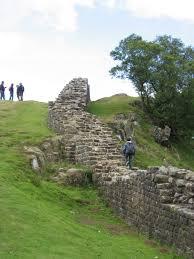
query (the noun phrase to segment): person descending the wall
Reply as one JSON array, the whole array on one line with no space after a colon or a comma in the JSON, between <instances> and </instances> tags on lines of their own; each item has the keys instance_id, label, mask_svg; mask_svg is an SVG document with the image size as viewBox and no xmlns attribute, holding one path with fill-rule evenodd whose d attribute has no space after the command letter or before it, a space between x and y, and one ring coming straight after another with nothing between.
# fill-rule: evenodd
<instances>
[{"instance_id":1,"label":"person descending the wall","mask_svg":"<svg viewBox=\"0 0 194 259\"><path fill-rule=\"evenodd\" d=\"M129 137L123 147L123 153L125 157L126 161L126 166L130 167L128 168L131 169L132 169L132 164L135 154L135 146L131 139L131 137Z\"/></svg>"},{"instance_id":2,"label":"person descending the wall","mask_svg":"<svg viewBox=\"0 0 194 259\"><path fill-rule=\"evenodd\" d=\"M14 92L14 85L13 82L9 88L10 96L9 100L12 100L13 102Z\"/></svg>"},{"instance_id":3,"label":"person descending the wall","mask_svg":"<svg viewBox=\"0 0 194 259\"><path fill-rule=\"evenodd\" d=\"M5 88L7 87L4 86L4 82L3 80L0 86L0 98L1 100L5 100Z\"/></svg>"},{"instance_id":4,"label":"person descending the wall","mask_svg":"<svg viewBox=\"0 0 194 259\"><path fill-rule=\"evenodd\" d=\"M24 85L23 87L22 83L20 83L18 87L17 85L17 97L19 101L23 101Z\"/></svg>"}]
</instances>

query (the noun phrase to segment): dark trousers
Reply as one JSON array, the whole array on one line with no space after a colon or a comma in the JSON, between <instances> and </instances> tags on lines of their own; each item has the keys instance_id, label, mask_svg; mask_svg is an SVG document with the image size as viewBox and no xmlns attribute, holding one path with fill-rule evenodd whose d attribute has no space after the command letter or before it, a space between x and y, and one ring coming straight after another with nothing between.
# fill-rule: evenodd
<instances>
[{"instance_id":1,"label":"dark trousers","mask_svg":"<svg viewBox=\"0 0 194 259\"><path fill-rule=\"evenodd\" d=\"M12 100L13 102L13 94L14 93L10 92L10 96L9 100Z\"/></svg>"},{"instance_id":2,"label":"dark trousers","mask_svg":"<svg viewBox=\"0 0 194 259\"><path fill-rule=\"evenodd\" d=\"M0 94L0 99L3 100L5 100L5 94L2 90Z\"/></svg>"},{"instance_id":3,"label":"dark trousers","mask_svg":"<svg viewBox=\"0 0 194 259\"><path fill-rule=\"evenodd\" d=\"M125 157L126 161L126 165L130 168L128 169L132 169L132 163L134 159L134 155L127 155Z\"/></svg>"},{"instance_id":4,"label":"dark trousers","mask_svg":"<svg viewBox=\"0 0 194 259\"><path fill-rule=\"evenodd\" d=\"M23 93L17 93L18 102L19 101L23 101Z\"/></svg>"}]
</instances>

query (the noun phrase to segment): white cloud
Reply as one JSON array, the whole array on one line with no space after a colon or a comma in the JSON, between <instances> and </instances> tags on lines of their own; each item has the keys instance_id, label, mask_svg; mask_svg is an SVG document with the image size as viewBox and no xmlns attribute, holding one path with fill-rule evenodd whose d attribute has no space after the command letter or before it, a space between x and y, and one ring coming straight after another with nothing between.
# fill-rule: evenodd
<instances>
[{"instance_id":1,"label":"white cloud","mask_svg":"<svg viewBox=\"0 0 194 259\"><path fill-rule=\"evenodd\" d=\"M118 0L106 0L102 1L104 0L99 0L98 3L105 6L109 8L114 8L116 5Z\"/></svg>"},{"instance_id":2,"label":"white cloud","mask_svg":"<svg viewBox=\"0 0 194 259\"><path fill-rule=\"evenodd\" d=\"M24 22L26 18L31 17L36 22L37 18L34 14L39 14L38 15L39 23L51 28L61 31L76 31L77 27L77 22L78 12L77 7L80 6L89 8L93 8L100 5L109 8L121 8L127 10L136 16L151 18L164 17L169 17L174 19L185 20L194 23L194 16L193 14L194 4L193 0L130 0L13 0L0 0L0 30L19 30L21 26L22 22Z\"/></svg>"},{"instance_id":3,"label":"white cloud","mask_svg":"<svg viewBox=\"0 0 194 259\"><path fill-rule=\"evenodd\" d=\"M194 23L194 17L193 13L194 5L194 1L192 0L139 0L123 0L119 1L119 0L117 2L118 5L120 2L120 7L124 8L128 10L137 16L151 18L168 17L179 20L185 20Z\"/></svg>"},{"instance_id":4,"label":"white cloud","mask_svg":"<svg viewBox=\"0 0 194 259\"><path fill-rule=\"evenodd\" d=\"M76 20L78 15L76 10L76 6L94 7L95 0L13 0L0 0L0 7L1 5L0 14L0 19L1 23L0 28L9 30L14 28L22 22L26 17L31 16L35 13L38 13L41 20L49 26L54 28L58 30L75 31L77 27Z\"/></svg>"}]
</instances>

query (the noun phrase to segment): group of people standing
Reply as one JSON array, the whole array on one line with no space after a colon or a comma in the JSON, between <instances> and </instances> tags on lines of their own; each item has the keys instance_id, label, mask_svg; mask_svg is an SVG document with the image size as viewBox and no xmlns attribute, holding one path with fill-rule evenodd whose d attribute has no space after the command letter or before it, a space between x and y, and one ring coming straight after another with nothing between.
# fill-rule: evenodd
<instances>
[{"instance_id":1,"label":"group of people standing","mask_svg":"<svg viewBox=\"0 0 194 259\"><path fill-rule=\"evenodd\" d=\"M16 92L18 100L19 101L23 101L24 87L22 83L18 84L20 85L16 85ZM4 81L2 81L0 85L0 100L5 100L5 89L8 88L4 86ZM10 95L9 100L13 101L14 97L14 84L11 84L10 88L9 86L9 91Z\"/></svg>"}]
</instances>

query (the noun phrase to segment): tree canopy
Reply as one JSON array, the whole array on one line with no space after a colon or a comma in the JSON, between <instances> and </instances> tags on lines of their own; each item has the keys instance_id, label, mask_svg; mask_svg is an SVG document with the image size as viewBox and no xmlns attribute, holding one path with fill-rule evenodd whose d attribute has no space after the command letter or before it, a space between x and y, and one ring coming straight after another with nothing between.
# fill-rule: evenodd
<instances>
[{"instance_id":1,"label":"tree canopy","mask_svg":"<svg viewBox=\"0 0 194 259\"><path fill-rule=\"evenodd\" d=\"M163 126L167 125L171 127L173 135L183 135L183 134L194 131L194 51L193 47L189 46L186 47L181 40L166 35L157 37L154 41L146 41L134 33L120 42L119 44L111 53L112 58L117 61L117 65L110 70L112 76L124 79L128 79L132 81L135 88L141 98L145 110L149 113L156 124L163 127Z\"/></svg>"}]
</instances>

